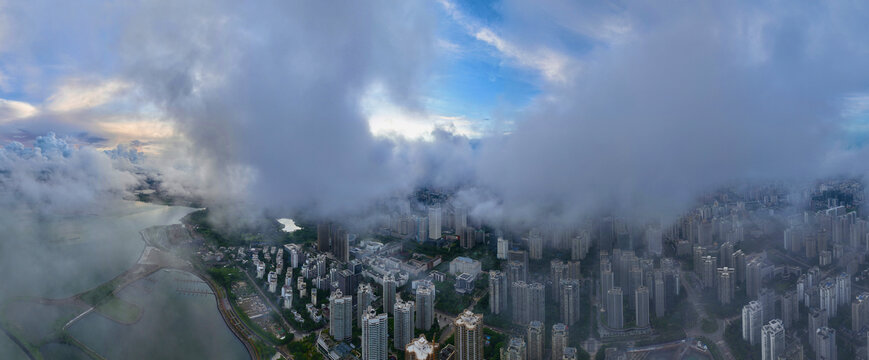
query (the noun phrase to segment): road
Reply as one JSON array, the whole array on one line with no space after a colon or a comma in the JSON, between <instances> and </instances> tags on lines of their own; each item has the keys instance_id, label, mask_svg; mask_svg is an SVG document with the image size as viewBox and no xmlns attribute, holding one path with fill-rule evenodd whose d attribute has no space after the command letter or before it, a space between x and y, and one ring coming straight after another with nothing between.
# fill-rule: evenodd
<instances>
[{"instance_id":1,"label":"road","mask_svg":"<svg viewBox=\"0 0 869 360\"><path fill-rule=\"evenodd\" d=\"M716 344L725 360L735 360L735 358L724 340L723 333L729 319L725 320L719 319L713 316L709 316L702 304L702 297L698 295L698 291L693 286L698 283L695 278L691 277L693 273L682 271L680 274L680 280L687 292L688 297L687 301L689 301L699 316L699 319L693 327L689 329L685 329L686 335L693 338L701 337L705 337L711 340ZM718 325L716 331L710 334L706 333L701 330L701 320L705 318L708 319L714 319Z\"/></svg>"}]
</instances>

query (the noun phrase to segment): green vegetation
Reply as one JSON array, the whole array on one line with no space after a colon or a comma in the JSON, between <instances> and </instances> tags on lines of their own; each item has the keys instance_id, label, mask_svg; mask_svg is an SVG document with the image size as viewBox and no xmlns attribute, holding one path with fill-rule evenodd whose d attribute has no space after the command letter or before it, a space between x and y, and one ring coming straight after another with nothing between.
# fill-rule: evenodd
<instances>
[{"instance_id":1,"label":"green vegetation","mask_svg":"<svg viewBox=\"0 0 869 360\"><path fill-rule=\"evenodd\" d=\"M484 331L484 335L489 342L489 346L484 346L484 358L489 359L495 359L500 357L500 349L505 346L506 342L506 335L486 328Z\"/></svg>"},{"instance_id":2,"label":"green vegetation","mask_svg":"<svg viewBox=\"0 0 869 360\"><path fill-rule=\"evenodd\" d=\"M298 341L290 342L287 346L288 351L292 354L295 359L302 360L314 360L321 359L322 355L316 350L316 335L313 333Z\"/></svg>"},{"instance_id":3,"label":"green vegetation","mask_svg":"<svg viewBox=\"0 0 869 360\"><path fill-rule=\"evenodd\" d=\"M139 307L114 296L111 296L98 305L95 310L101 314L106 316L111 319L120 323L129 325L135 323L141 316L143 310Z\"/></svg>"},{"instance_id":4,"label":"green vegetation","mask_svg":"<svg viewBox=\"0 0 869 360\"><path fill-rule=\"evenodd\" d=\"M466 295L457 293L452 285L455 281L455 277L448 276L445 282L435 282L436 292L437 296L436 297L435 308L440 311L443 311L452 315L457 315L472 304L472 299L471 295Z\"/></svg>"},{"instance_id":5,"label":"green vegetation","mask_svg":"<svg viewBox=\"0 0 869 360\"><path fill-rule=\"evenodd\" d=\"M222 286L227 289L231 288L231 284L236 281L242 280L243 278L241 271L235 267L224 267L220 268L212 267L213 268L208 268L207 272L216 282Z\"/></svg>"},{"instance_id":6,"label":"green vegetation","mask_svg":"<svg viewBox=\"0 0 869 360\"><path fill-rule=\"evenodd\" d=\"M741 319L737 319L725 327L724 338L733 356L738 359L744 359L748 360L755 359L760 359L760 345L751 346L750 344L742 339L742 324Z\"/></svg>"},{"instance_id":7,"label":"green vegetation","mask_svg":"<svg viewBox=\"0 0 869 360\"><path fill-rule=\"evenodd\" d=\"M718 329L718 324L716 320L707 318L705 318L701 320L701 330L706 333L711 333L709 334L716 332Z\"/></svg>"}]
</instances>

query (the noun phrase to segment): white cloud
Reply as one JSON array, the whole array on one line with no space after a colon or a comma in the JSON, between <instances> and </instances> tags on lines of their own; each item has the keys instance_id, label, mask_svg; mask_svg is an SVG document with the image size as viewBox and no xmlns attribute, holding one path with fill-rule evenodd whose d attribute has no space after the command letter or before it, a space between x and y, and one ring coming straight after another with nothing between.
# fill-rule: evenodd
<instances>
[{"instance_id":1,"label":"white cloud","mask_svg":"<svg viewBox=\"0 0 869 360\"><path fill-rule=\"evenodd\" d=\"M362 98L360 105L362 112L367 118L370 132L376 137L399 138L410 140L419 140L430 141L434 140L433 132L439 129L447 131L453 134L473 138L481 137L481 133L474 122L461 116L453 116L434 114L408 110L391 103L382 88L375 85L370 88Z\"/></svg>"},{"instance_id":2,"label":"white cloud","mask_svg":"<svg viewBox=\"0 0 869 360\"><path fill-rule=\"evenodd\" d=\"M39 110L31 104L25 102L12 100L0 99L0 123L30 117L37 114Z\"/></svg>"},{"instance_id":3,"label":"white cloud","mask_svg":"<svg viewBox=\"0 0 869 360\"><path fill-rule=\"evenodd\" d=\"M481 41L493 47L506 58L515 62L520 66L536 70L542 74L547 81L558 83L565 83L570 77L571 68L575 68L578 65L572 62L570 57L550 48L542 47L531 49L523 47L500 36L493 30L487 27L479 25L459 11L454 4L446 0L441 0L440 2L449 16L458 24L463 27L468 34Z\"/></svg>"},{"instance_id":4,"label":"white cloud","mask_svg":"<svg viewBox=\"0 0 869 360\"><path fill-rule=\"evenodd\" d=\"M64 83L53 95L48 98L46 107L49 110L57 112L65 112L89 109L105 104L111 101L126 90L130 88L130 84L119 80L108 80L95 83L76 79Z\"/></svg>"}]
</instances>

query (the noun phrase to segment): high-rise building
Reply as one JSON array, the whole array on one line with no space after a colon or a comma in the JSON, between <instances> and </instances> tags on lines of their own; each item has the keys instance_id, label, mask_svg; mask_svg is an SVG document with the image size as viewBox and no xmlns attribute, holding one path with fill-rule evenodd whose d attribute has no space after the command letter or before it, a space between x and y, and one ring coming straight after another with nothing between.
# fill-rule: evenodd
<instances>
[{"instance_id":1,"label":"high-rise building","mask_svg":"<svg viewBox=\"0 0 869 360\"><path fill-rule=\"evenodd\" d=\"M746 295L751 299L757 298L762 285L762 262L758 259L754 259L746 265Z\"/></svg>"},{"instance_id":2,"label":"high-rise building","mask_svg":"<svg viewBox=\"0 0 869 360\"><path fill-rule=\"evenodd\" d=\"M530 231L527 239L529 251L529 258L534 260L538 260L542 259L543 255L543 237L537 229Z\"/></svg>"},{"instance_id":3,"label":"high-rise building","mask_svg":"<svg viewBox=\"0 0 869 360\"><path fill-rule=\"evenodd\" d=\"M761 339L761 331L763 323L763 307L759 301L751 301L749 304L744 306L742 310L742 335L743 339L753 345L760 343Z\"/></svg>"},{"instance_id":4,"label":"high-rise building","mask_svg":"<svg viewBox=\"0 0 869 360\"><path fill-rule=\"evenodd\" d=\"M454 220L454 229L455 234L463 234L466 227L467 227L467 221L468 213L467 208L461 207L456 207L453 212Z\"/></svg>"},{"instance_id":5,"label":"high-rise building","mask_svg":"<svg viewBox=\"0 0 869 360\"><path fill-rule=\"evenodd\" d=\"M614 281L614 275L611 264L608 261L606 262L601 261L601 276L600 285L601 283L600 296L603 297L607 296L609 290L615 286Z\"/></svg>"},{"instance_id":6,"label":"high-rise building","mask_svg":"<svg viewBox=\"0 0 869 360\"><path fill-rule=\"evenodd\" d=\"M843 272L839 274L836 278L837 300L837 305L847 305L851 298L851 279L848 273Z\"/></svg>"},{"instance_id":7,"label":"high-rise building","mask_svg":"<svg viewBox=\"0 0 869 360\"><path fill-rule=\"evenodd\" d=\"M851 321L852 325L851 329L856 333L862 330L864 326L869 325L869 292L864 292L857 295L851 304Z\"/></svg>"},{"instance_id":8,"label":"high-rise building","mask_svg":"<svg viewBox=\"0 0 869 360\"><path fill-rule=\"evenodd\" d=\"M361 325L362 335L362 345L361 343L362 360L383 360L387 359L388 353L388 348L387 344L388 340L388 318L387 314L377 314L373 308L369 307L367 313L363 316L363 320Z\"/></svg>"},{"instance_id":9,"label":"high-rise building","mask_svg":"<svg viewBox=\"0 0 869 360\"><path fill-rule=\"evenodd\" d=\"M574 347L565 347L563 351L563 355L562 359L565 360L577 360L578 358L578 352L576 348Z\"/></svg>"},{"instance_id":10,"label":"high-rise building","mask_svg":"<svg viewBox=\"0 0 869 360\"><path fill-rule=\"evenodd\" d=\"M607 324L610 328L621 329L624 327L623 305L623 295L621 287L614 287L608 291L607 296L606 308L607 318Z\"/></svg>"},{"instance_id":11,"label":"high-rise building","mask_svg":"<svg viewBox=\"0 0 869 360\"><path fill-rule=\"evenodd\" d=\"M321 252L326 252L330 250L330 246L331 234L330 224L326 223L319 223L317 226L317 250Z\"/></svg>"},{"instance_id":12,"label":"high-rise building","mask_svg":"<svg viewBox=\"0 0 869 360\"><path fill-rule=\"evenodd\" d=\"M428 221L429 225L428 234L430 240L439 240L442 236L442 210L439 205L429 206L428 213Z\"/></svg>"},{"instance_id":13,"label":"high-rise building","mask_svg":"<svg viewBox=\"0 0 869 360\"><path fill-rule=\"evenodd\" d=\"M530 318L528 305L528 284L523 281L516 281L512 283L510 293L512 318L514 324L524 324L530 322Z\"/></svg>"},{"instance_id":14,"label":"high-rise building","mask_svg":"<svg viewBox=\"0 0 869 360\"><path fill-rule=\"evenodd\" d=\"M666 306L666 290L664 277L662 272L659 271L655 273L654 280L654 292L655 314L658 318L665 316Z\"/></svg>"},{"instance_id":15,"label":"high-rise building","mask_svg":"<svg viewBox=\"0 0 869 360\"><path fill-rule=\"evenodd\" d=\"M817 329L828 325L828 318L827 313L825 310L813 307L809 309L808 326L807 332L809 335L809 339L810 345L813 350L817 351L818 348L817 337L811 334L815 334Z\"/></svg>"},{"instance_id":16,"label":"high-rise building","mask_svg":"<svg viewBox=\"0 0 869 360\"><path fill-rule=\"evenodd\" d=\"M339 261L345 263L349 262L349 238L347 232L342 227L338 227L333 230L331 236L331 251L334 257Z\"/></svg>"},{"instance_id":17,"label":"high-rise building","mask_svg":"<svg viewBox=\"0 0 869 360\"><path fill-rule=\"evenodd\" d=\"M702 283L705 288L713 288L716 274L717 264L717 260L715 257L706 255L702 257L701 261L702 265L701 274Z\"/></svg>"},{"instance_id":18,"label":"high-rise building","mask_svg":"<svg viewBox=\"0 0 869 360\"><path fill-rule=\"evenodd\" d=\"M394 307L396 296L396 291L397 283L395 279L394 274L391 272L384 276L382 285L383 287L383 302L382 300L384 312L390 312Z\"/></svg>"},{"instance_id":19,"label":"high-rise building","mask_svg":"<svg viewBox=\"0 0 869 360\"><path fill-rule=\"evenodd\" d=\"M747 267L745 253L741 250L737 250L731 254L731 260L732 266L735 270L735 278L737 283L741 284L745 283L746 269Z\"/></svg>"},{"instance_id":20,"label":"high-rise building","mask_svg":"<svg viewBox=\"0 0 869 360\"><path fill-rule=\"evenodd\" d=\"M763 310L763 322L765 323L772 319L777 318L776 313L776 309L775 304L777 296L773 290L768 288L762 288L758 295L757 301L762 304Z\"/></svg>"},{"instance_id":21,"label":"high-rise building","mask_svg":"<svg viewBox=\"0 0 869 360\"><path fill-rule=\"evenodd\" d=\"M645 327L649 325L649 292L648 288L644 286L639 286L635 291L635 315L636 323L637 327Z\"/></svg>"},{"instance_id":22,"label":"high-rise building","mask_svg":"<svg viewBox=\"0 0 869 360\"><path fill-rule=\"evenodd\" d=\"M516 261L508 261L505 266L505 271L507 278L508 284L518 281L526 281L527 275L527 268L522 262Z\"/></svg>"},{"instance_id":23,"label":"high-rise building","mask_svg":"<svg viewBox=\"0 0 869 360\"><path fill-rule=\"evenodd\" d=\"M365 283L360 285L357 290L357 297L356 301L357 305L357 311L358 315L356 320L358 324L361 324L362 318L367 312L368 307L370 306L374 296L373 290L370 284Z\"/></svg>"},{"instance_id":24,"label":"high-rise building","mask_svg":"<svg viewBox=\"0 0 869 360\"><path fill-rule=\"evenodd\" d=\"M825 326L819 328L815 331L816 345L815 353L818 360L837 360L836 330Z\"/></svg>"},{"instance_id":25,"label":"high-rise building","mask_svg":"<svg viewBox=\"0 0 869 360\"><path fill-rule=\"evenodd\" d=\"M498 237L497 240L497 256L496 254L497 259L507 259L507 255L509 248L509 240L505 239L501 237Z\"/></svg>"},{"instance_id":26,"label":"high-rise building","mask_svg":"<svg viewBox=\"0 0 869 360\"><path fill-rule=\"evenodd\" d=\"M837 316L838 298L837 300L838 294L836 282L831 279L827 279L821 282L819 290L820 302L820 308L826 311L830 318Z\"/></svg>"},{"instance_id":27,"label":"high-rise building","mask_svg":"<svg viewBox=\"0 0 869 360\"><path fill-rule=\"evenodd\" d=\"M572 279L564 279L560 281L560 293L558 297L560 298L560 318L561 322L571 326L579 320L581 315L580 298L580 284L578 280Z\"/></svg>"},{"instance_id":28,"label":"high-rise building","mask_svg":"<svg viewBox=\"0 0 869 360\"><path fill-rule=\"evenodd\" d=\"M425 216L414 216L414 220L416 231L415 237L417 242L422 243L428 240L429 234L429 218Z\"/></svg>"},{"instance_id":29,"label":"high-rise building","mask_svg":"<svg viewBox=\"0 0 869 360\"><path fill-rule=\"evenodd\" d=\"M341 341L352 337L353 310L352 296L344 296L340 289L332 293L330 297L330 320L330 333L334 339Z\"/></svg>"},{"instance_id":30,"label":"high-rise building","mask_svg":"<svg viewBox=\"0 0 869 360\"><path fill-rule=\"evenodd\" d=\"M426 340L425 335L422 335L418 338L413 340L404 346L405 352L405 360L438 360L438 343L431 343Z\"/></svg>"},{"instance_id":31,"label":"high-rise building","mask_svg":"<svg viewBox=\"0 0 869 360\"><path fill-rule=\"evenodd\" d=\"M393 317L394 315L393 333L393 347L400 349L405 347L413 339L415 322L414 319L414 302L412 301L405 302L398 298L394 307Z\"/></svg>"},{"instance_id":32,"label":"high-rise building","mask_svg":"<svg viewBox=\"0 0 869 360\"><path fill-rule=\"evenodd\" d=\"M774 319L762 327L762 360L778 360L780 356L785 354L785 330L780 319Z\"/></svg>"},{"instance_id":33,"label":"high-rise building","mask_svg":"<svg viewBox=\"0 0 869 360\"><path fill-rule=\"evenodd\" d=\"M564 349L568 344L568 329L566 325L561 323L557 323L552 326L551 357L553 359L563 359L563 354Z\"/></svg>"},{"instance_id":34,"label":"high-rise building","mask_svg":"<svg viewBox=\"0 0 869 360\"><path fill-rule=\"evenodd\" d=\"M434 285L430 282L424 282L417 285L415 302L416 322L416 328L428 331L432 326L434 319L434 307L436 291Z\"/></svg>"},{"instance_id":35,"label":"high-rise building","mask_svg":"<svg viewBox=\"0 0 869 360\"><path fill-rule=\"evenodd\" d=\"M506 347L501 348L500 353L500 360L526 360L526 344L524 340L520 337L512 337L509 341Z\"/></svg>"},{"instance_id":36,"label":"high-rise building","mask_svg":"<svg viewBox=\"0 0 869 360\"><path fill-rule=\"evenodd\" d=\"M481 314L475 314L468 310L466 310L454 320L456 355L455 360L479 360L483 358L483 323Z\"/></svg>"},{"instance_id":37,"label":"high-rise building","mask_svg":"<svg viewBox=\"0 0 869 360\"><path fill-rule=\"evenodd\" d=\"M663 250L662 243L663 238L662 233L660 226L650 226L646 228L645 234L645 238L647 249L650 253L656 256L661 256Z\"/></svg>"},{"instance_id":38,"label":"high-rise building","mask_svg":"<svg viewBox=\"0 0 869 360\"><path fill-rule=\"evenodd\" d=\"M553 259L550 264L550 279L552 282L551 292L550 293L556 303L560 301L559 294L559 287L562 279L566 278L568 270L566 263L562 261L557 259Z\"/></svg>"},{"instance_id":39,"label":"high-rise building","mask_svg":"<svg viewBox=\"0 0 869 360\"><path fill-rule=\"evenodd\" d=\"M571 239L571 260L580 260L584 259L588 252L590 246L590 242L589 233L583 230L578 232L578 234Z\"/></svg>"},{"instance_id":40,"label":"high-rise building","mask_svg":"<svg viewBox=\"0 0 869 360\"><path fill-rule=\"evenodd\" d=\"M545 331L543 323L539 321L531 321L527 330L527 356L528 360L542 360L544 355L544 343Z\"/></svg>"},{"instance_id":41,"label":"high-rise building","mask_svg":"<svg viewBox=\"0 0 869 360\"><path fill-rule=\"evenodd\" d=\"M717 278L718 300L721 305L728 304L733 300L735 284L734 283L734 268L723 267L717 269Z\"/></svg>"},{"instance_id":42,"label":"high-rise building","mask_svg":"<svg viewBox=\"0 0 869 360\"><path fill-rule=\"evenodd\" d=\"M784 293L781 297L782 324L787 329L791 329L791 327L795 322L799 321L799 302L795 291L791 290Z\"/></svg>"},{"instance_id":43,"label":"high-rise building","mask_svg":"<svg viewBox=\"0 0 869 360\"><path fill-rule=\"evenodd\" d=\"M732 242L727 241L722 244L719 249L719 254L718 258L719 262L719 266L723 267L727 267L734 268L734 264L731 263L732 259L732 254L734 251L734 246Z\"/></svg>"},{"instance_id":44,"label":"high-rise building","mask_svg":"<svg viewBox=\"0 0 869 360\"><path fill-rule=\"evenodd\" d=\"M528 310L528 315L529 317L524 323L536 320L541 321L545 321L545 306L540 306L540 304L545 304L546 294L546 290L543 284L535 282L528 285L528 297L526 301Z\"/></svg>"},{"instance_id":45,"label":"high-rise building","mask_svg":"<svg viewBox=\"0 0 869 360\"><path fill-rule=\"evenodd\" d=\"M508 298L508 284L506 274L497 270L489 271L489 300L490 312L493 314L499 314L507 310Z\"/></svg>"},{"instance_id":46,"label":"high-rise building","mask_svg":"<svg viewBox=\"0 0 869 360\"><path fill-rule=\"evenodd\" d=\"M580 280L581 278L582 280L581 262L577 260L575 261L568 261L567 264L568 271L567 272L567 278Z\"/></svg>"}]
</instances>

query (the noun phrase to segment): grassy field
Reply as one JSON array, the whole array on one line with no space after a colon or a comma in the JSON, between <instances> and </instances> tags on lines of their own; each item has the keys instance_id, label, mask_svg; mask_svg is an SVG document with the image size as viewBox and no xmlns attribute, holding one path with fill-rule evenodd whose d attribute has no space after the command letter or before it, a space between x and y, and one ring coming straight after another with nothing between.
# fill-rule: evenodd
<instances>
[{"instance_id":1,"label":"grassy field","mask_svg":"<svg viewBox=\"0 0 869 360\"><path fill-rule=\"evenodd\" d=\"M143 310L139 307L114 296L107 298L97 306L95 310L99 313L117 322L128 325L136 322L141 316Z\"/></svg>"}]
</instances>

